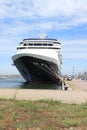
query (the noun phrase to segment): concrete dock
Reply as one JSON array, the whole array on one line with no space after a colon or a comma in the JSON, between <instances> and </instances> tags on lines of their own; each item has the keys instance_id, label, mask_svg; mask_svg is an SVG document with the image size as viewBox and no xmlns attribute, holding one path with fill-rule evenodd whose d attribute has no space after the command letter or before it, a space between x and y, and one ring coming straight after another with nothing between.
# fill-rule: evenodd
<instances>
[{"instance_id":1,"label":"concrete dock","mask_svg":"<svg viewBox=\"0 0 87 130\"><path fill-rule=\"evenodd\" d=\"M46 90L42 89L44 90L40 89L42 90L38 89L16 89L18 88L14 89L5 89L1 88L0 91L0 98L5 99L10 99L25 100L34 100L47 99L51 99L60 101L66 103L74 103L78 104L87 103L87 81L79 80L75 80L77 79L70 81L67 82L69 86L69 89L67 91L63 90Z\"/></svg>"}]
</instances>

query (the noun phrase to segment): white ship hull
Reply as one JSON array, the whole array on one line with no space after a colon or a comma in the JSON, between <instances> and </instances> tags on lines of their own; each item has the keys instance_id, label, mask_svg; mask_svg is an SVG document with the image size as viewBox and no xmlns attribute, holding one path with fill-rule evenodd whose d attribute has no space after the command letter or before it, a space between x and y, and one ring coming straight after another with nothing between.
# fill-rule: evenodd
<instances>
[{"instance_id":1,"label":"white ship hull","mask_svg":"<svg viewBox=\"0 0 87 130\"><path fill-rule=\"evenodd\" d=\"M17 54L12 57L14 63L17 68L23 77L26 81L31 83L36 82L54 82L58 83L60 79L62 79L61 73L60 70L61 70L60 61L58 58L58 52L54 51L56 50L50 49L30 49L30 50L26 48L26 49L20 51L19 50Z\"/></svg>"}]
</instances>

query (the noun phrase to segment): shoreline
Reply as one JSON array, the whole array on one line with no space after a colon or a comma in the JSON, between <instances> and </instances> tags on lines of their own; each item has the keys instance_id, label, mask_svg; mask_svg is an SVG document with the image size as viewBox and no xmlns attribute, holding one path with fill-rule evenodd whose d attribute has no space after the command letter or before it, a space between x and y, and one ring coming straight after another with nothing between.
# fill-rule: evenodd
<instances>
[{"instance_id":1,"label":"shoreline","mask_svg":"<svg viewBox=\"0 0 87 130\"><path fill-rule=\"evenodd\" d=\"M37 89L25 89L11 88L13 89L9 88L11 89L5 88L0 88L0 98L3 99L10 99L25 100L34 100L49 99L56 100L60 101L64 103L71 103L71 104L73 103L78 104L87 103L87 91L83 90L85 89L82 89L81 85L84 85L83 88L84 88L85 85L86 88L87 82L84 81L84 82L80 80L71 80L73 81L69 81L67 82L69 86L69 89L65 91L66 90L49 90L41 89L43 90Z\"/></svg>"}]
</instances>

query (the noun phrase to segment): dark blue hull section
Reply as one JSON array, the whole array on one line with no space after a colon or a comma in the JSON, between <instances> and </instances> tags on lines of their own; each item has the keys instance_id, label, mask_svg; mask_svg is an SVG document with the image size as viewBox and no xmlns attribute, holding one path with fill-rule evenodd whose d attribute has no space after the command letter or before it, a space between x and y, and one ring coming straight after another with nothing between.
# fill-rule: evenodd
<instances>
[{"instance_id":1,"label":"dark blue hull section","mask_svg":"<svg viewBox=\"0 0 87 130\"><path fill-rule=\"evenodd\" d=\"M61 73L60 70L59 70L57 65L51 62L40 59L39 59L32 57L26 56L22 56L24 57L21 57L15 60L14 63L17 68L25 80L30 83L37 82L46 82L50 83L53 82L58 83L60 80L62 76L61 77Z\"/></svg>"}]
</instances>

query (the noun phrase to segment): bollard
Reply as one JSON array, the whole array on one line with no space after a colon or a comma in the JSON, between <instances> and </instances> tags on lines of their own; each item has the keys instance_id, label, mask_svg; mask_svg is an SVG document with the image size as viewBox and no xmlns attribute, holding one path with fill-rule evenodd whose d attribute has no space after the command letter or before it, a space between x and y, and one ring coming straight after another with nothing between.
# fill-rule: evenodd
<instances>
[{"instance_id":1,"label":"bollard","mask_svg":"<svg viewBox=\"0 0 87 130\"><path fill-rule=\"evenodd\" d=\"M62 90L65 90L64 81L62 79Z\"/></svg>"}]
</instances>

